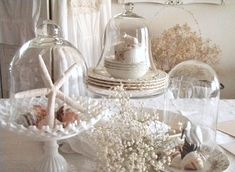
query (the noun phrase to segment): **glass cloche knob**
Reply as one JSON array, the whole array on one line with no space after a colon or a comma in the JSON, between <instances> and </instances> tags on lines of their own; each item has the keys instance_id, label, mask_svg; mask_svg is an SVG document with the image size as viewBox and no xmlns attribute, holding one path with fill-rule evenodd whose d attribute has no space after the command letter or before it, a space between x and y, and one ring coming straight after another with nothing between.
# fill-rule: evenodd
<instances>
[{"instance_id":1,"label":"glass cloche knob","mask_svg":"<svg viewBox=\"0 0 235 172\"><path fill-rule=\"evenodd\" d=\"M125 3L124 5L125 9L125 13L129 13L127 12L131 13L132 13L132 12L134 8L134 3L130 2L129 3Z\"/></svg>"},{"instance_id":2,"label":"glass cloche knob","mask_svg":"<svg viewBox=\"0 0 235 172\"><path fill-rule=\"evenodd\" d=\"M61 30L59 26L54 23L53 21L49 20L45 20L44 19L43 24L39 25L36 29L36 34L37 36L52 37L61 37L61 33L60 29Z\"/></svg>"}]
</instances>

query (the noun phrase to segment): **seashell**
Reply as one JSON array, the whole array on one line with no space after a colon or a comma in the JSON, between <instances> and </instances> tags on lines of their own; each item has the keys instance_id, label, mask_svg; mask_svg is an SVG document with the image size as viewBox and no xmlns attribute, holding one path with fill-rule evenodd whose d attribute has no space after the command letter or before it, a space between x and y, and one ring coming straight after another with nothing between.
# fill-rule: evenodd
<instances>
[{"instance_id":1,"label":"seashell","mask_svg":"<svg viewBox=\"0 0 235 172\"><path fill-rule=\"evenodd\" d=\"M42 118L44 119L39 120L37 124L37 126L40 130L41 128L42 130L43 126L47 126L48 125L48 121L47 118Z\"/></svg>"},{"instance_id":2,"label":"seashell","mask_svg":"<svg viewBox=\"0 0 235 172\"><path fill-rule=\"evenodd\" d=\"M37 119L36 115L29 113L25 113L27 114L23 114L18 117L16 121L18 124L22 125L27 128L28 127L32 125L36 125L37 121Z\"/></svg>"},{"instance_id":3,"label":"seashell","mask_svg":"<svg viewBox=\"0 0 235 172\"><path fill-rule=\"evenodd\" d=\"M65 125L63 126L66 127L71 123L76 122L74 121L79 121L79 117L77 113L73 112L71 109L67 108L64 107L66 106L62 106L57 112L56 114L56 118Z\"/></svg>"},{"instance_id":4,"label":"seashell","mask_svg":"<svg viewBox=\"0 0 235 172\"><path fill-rule=\"evenodd\" d=\"M191 152L184 157L182 161L182 168L185 170L199 170L204 168L204 165L202 157L196 152L194 151L195 152Z\"/></svg>"},{"instance_id":5,"label":"seashell","mask_svg":"<svg viewBox=\"0 0 235 172\"><path fill-rule=\"evenodd\" d=\"M38 120L44 119L48 114L47 110L43 107L40 105L34 105L33 108L34 112L37 116Z\"/></svg>"},{"instance_id":6,"label":"seashell","mask_svg":"<svg viewBox=\"0 0 235 172\"><path fill-rule=\"evenodd\" d=\"M181 156L179 152L175 153L177 154L172 155L172 160L170 166L173 167L178 168L176 169L181 169L181 162L182 164Z\"/></svg>"}]
</instances>

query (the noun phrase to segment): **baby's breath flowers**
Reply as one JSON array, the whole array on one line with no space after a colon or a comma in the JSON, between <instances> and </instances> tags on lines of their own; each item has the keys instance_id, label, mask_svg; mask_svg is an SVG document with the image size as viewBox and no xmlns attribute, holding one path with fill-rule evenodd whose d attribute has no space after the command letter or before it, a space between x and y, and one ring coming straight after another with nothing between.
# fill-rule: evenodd
<instances>
[{"instance_id":1,"label":"baby's breath flowers","mask_svg":"<svg viewBox=\"0 0 235 172\"><path fill-rule=\"evenodd\" d=\"M183 61L193 59L201 61L206 63L210 65L214 65L219 61L218 57L221 51L216 44L212 44L210 39L204 40L200 35L195 32L193 32L191 28L188 24L181 25L177 25L166 30L158 37L152 40L152 52L156 67L165 71L171 70L174 66Z\"/></svg>"},{"instance_id":2,"label":"baby's breath flowers","mask_svg":"<svg viewBox=\"0 0 235 172\"><path fill-rule=\"evenodd\" d=\"M116 87L112 99L111 98L106 101L114 102L116 99L116 104L119 110L114 113L106 122L96 126L95 128L87 137L93 144L97 146L96 150L97 152L98 167L97 172L153 172L163 170L167 164L171 162L170 154L175 151L167 133L169 129L167 125L159 121L159 114L156 112L147 112L142 107L138 108L132 106L129 100L129 96L125 92L122 86Z\"/></svg>"}]
</instances>

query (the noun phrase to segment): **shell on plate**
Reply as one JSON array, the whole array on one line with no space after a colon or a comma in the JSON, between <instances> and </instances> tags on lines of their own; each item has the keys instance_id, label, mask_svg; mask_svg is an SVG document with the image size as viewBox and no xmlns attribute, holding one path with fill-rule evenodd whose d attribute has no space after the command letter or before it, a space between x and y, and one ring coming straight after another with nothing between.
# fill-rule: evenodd
<instances>
[{"instance_id":1,"label":"shell on plate","mask_svg":"<svg viewBox=\"0 0 235 172\"><path fill-rule=\"evenodd\" d=\"M193 152L188 153L183 159L182 161L182 165L181 163L183 169L186 170L199 170L203 168L204 168L204 163L202 157L195 151Z\"/></svg>"}]
</instances>

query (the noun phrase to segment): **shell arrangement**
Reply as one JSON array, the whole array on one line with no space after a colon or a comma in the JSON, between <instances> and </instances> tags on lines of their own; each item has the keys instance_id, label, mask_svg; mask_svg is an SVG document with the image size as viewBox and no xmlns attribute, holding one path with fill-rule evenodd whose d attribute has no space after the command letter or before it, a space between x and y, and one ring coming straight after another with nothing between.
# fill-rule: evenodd
<instances>
[{"instance_id":1,"label":"shell arrangement","mask_svg":"<svg viewBox=\"0 0 235 172\"><path fill-rule=\"evenodd\" d=\"M193 59L201 61L211 65L218 63L219 58L218 58L221 51L219 47L215 44L213 44L211 40L204 40L200 35L195 32L193 32L191 28L188 24L181 25L177 25L166 30L158 37L152 40L152 52L156 67L165 71L170 71L174 66L183 61Z\"/></svg>"},{"instance_id":2,"label":"shell arrangement","mask_svg":"<svg viewBox=\"0 0 235 172\"><path fill-rule=\"evenodd\" d=\"M41 129L43 126L48 125L48 121L47 119L48 113L46 109L41 105L34 105L31 111L23 113L24 114L19 115L19 116L16 120L17 123L27 128L34 125L38 127L37 128ZM63 124L64 127L67 127L69 123L72 123L76 121L79 122L79 116L78 112L75 111L70 108L65 106L61 106L56 113L56 121L57 125L59 123Z\"/></svg>"},{"instance_id":3,"label":"shell arrangement","mask_svg":"<svg viewBox=\"0 0 235 172\"><path fill-rule=\"evenodd\" d=\"M199 127L197 126L192 125L192 128L190 123L189 121L185 129L184 130L183 129L182 136L185 135L185 137L184 144L179 148L179 152L176 152L172 157L171 167L172 166L180 169L189 170L199 170L204 168L204 161L202 155L197 151L199 150L202 143L202 133Z\"/></svg>"}]
</instances>

